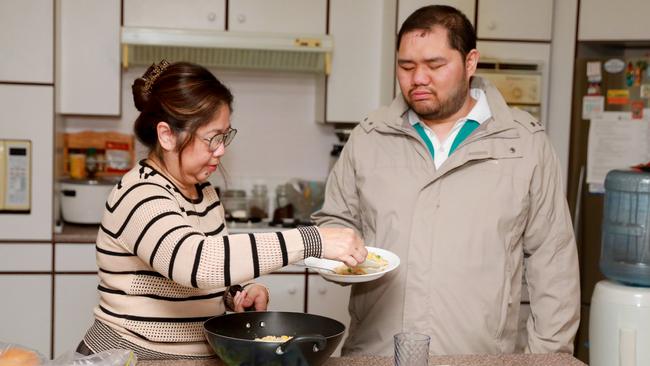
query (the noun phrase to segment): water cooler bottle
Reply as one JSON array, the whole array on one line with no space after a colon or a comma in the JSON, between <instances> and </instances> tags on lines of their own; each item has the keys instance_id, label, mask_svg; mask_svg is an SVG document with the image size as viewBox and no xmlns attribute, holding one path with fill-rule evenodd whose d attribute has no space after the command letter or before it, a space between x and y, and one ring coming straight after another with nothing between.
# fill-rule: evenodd
<instances>
[{"instance_id":1,"label":"water cooler bottle","mask_svg":"<svg viewBox=\"0 0 650 366\"><path fill-rule=\"evenodd\" d=\"M614 170L608 173L605 182L605 195L600 270L609 279L597 283L592 296L589 329L589 357L591 366L640 366L650 365L650 173L634 170Z\"/></svg>"}]
</instances>

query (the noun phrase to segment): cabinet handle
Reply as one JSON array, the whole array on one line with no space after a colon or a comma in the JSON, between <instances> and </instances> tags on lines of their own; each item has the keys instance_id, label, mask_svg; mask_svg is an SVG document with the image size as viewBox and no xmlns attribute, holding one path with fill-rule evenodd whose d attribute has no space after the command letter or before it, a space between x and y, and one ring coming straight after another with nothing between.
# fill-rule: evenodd
<instances>
[{"instance_id":1,"label":"cabinet handle","mask_svg":"<svg viewBox=\"0 0 650 366\"><path fill-rule=\"evenodd\" d=\"M288 293L293 295L293 293L294 295L297 291L296 287L291 287L288 289Z\"/></svg>"},{"instance_id":2,"label":"cabinet handle","mask_svg":"<svg viewBox=\"0 0 650 366\"><path fill-rule=\"evenodd\" d=\"M208 21L213 22L216 20L216 13L214 12L209 12L207 16Z\"/></svg>"},{"instance_id":3,"label":"cabinet handle","mask_svg":"<svg viewBox=\"0 0 650 366\"><path fill-rule=\"evenodd\" d=\"M318 289L318 293L322 295L327 293L327 289L324 287L322 287Z\"/></svg>"},{"instance_id":4,"label":"cabinet handle","mask_svg":"<svg viewBox=\"0 0 650 366\"><path fill-rule=\"evenodd\" d=\"M240 23L244 23L246 20L246 16L243 14L238 14L237 17L237 21Z\"/></svg>"},{"instance_id":5,"label":"cabinet handle","mask_svg":"<svg viewBox=\"0 0 650 366\"><path fill-rule=\"evenodd\" d=\"M488 29L493 31L494 30L497 28L497 23L495 21L491 21L488 25Z\"/></svg>"}]
</instances>

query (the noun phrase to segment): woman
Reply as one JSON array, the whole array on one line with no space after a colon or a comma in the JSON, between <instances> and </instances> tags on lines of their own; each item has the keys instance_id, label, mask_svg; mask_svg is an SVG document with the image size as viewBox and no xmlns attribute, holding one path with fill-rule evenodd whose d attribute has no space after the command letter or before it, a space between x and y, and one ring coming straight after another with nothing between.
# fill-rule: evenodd
<instances>
[{"instance_id":1,"label":"woman","mask_svg":"<svg viewBox=\"0 0 650 366\"><path fill-rule=\"evenodd\" d=\"M266 287L250 282L238 291L231 291L231 287L310 256L338 259L352 266L363 261L367 252L361 240L349 229L319 229L314 226L274 233L227 235L223 209L214 189L206 180L217 168L226 148L237 132L230 125L232 96L229 90L204 68L194 64L162 62L152 66L133 85L134 105L141 112L135 123L134 131L138 139L151 150L148 157L126 174L109 195L97 239L97 255L100 301L94 312L96 320L79 346L79 353L90 354L113 348L132 349L140 359L206 358L214 355L204 338L202 325L209 317L250 307L265 311L269 299Z\"/></svg>"}]
</instances>

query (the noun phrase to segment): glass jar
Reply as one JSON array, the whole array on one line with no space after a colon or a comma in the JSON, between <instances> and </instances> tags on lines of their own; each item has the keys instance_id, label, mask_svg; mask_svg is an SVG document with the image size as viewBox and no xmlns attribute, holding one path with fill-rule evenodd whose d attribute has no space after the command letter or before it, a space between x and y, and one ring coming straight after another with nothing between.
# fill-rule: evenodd
<instances>
[{"instance_id":1,"label":"glass jar","mask_svg":"<svg viewBox=\"0 0 650 366\"><path fill-rule=\"evenodd\" d=\"M254 220L260 220L264 219L268 217L269 206L269 202L267 190L267 186L264 184L254 184L251 197L249 203L250 218Z\"/></svg>"},{"instance_id":2,"label":"glass jar","mask_svg":"<svg viewBox=\"0 0 650 366\"><path fill-rule=\"evenodd\" d=\"M223 205L225 213L227 219L247 221L249 216L248 211L248 204L246 196L246 192L243 190L225 190L223 197Z\"/></svg>"}]
</instances>

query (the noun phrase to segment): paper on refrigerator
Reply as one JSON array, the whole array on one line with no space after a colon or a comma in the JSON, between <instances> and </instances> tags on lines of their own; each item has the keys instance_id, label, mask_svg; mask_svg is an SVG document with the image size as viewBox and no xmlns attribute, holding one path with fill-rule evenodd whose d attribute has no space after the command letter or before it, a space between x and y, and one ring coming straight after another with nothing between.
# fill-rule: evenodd
<instances>
[{"instance_id":1,"label":"paper on refrigerator","mask_svg":"<svg viewBox=\"0 0 650 366\"><path fill-rule=\"evenodd\" d=\"M650 121L647 117L641 120L633 119L630 112L604 112L591 118L588 140L587 169L587 183L591 185L603 185L606 176L609 171L615 169L626 169L641 163L647 163L650 159L650 151L649 147L650 137Z\"/></svg>"}]
</instances>

